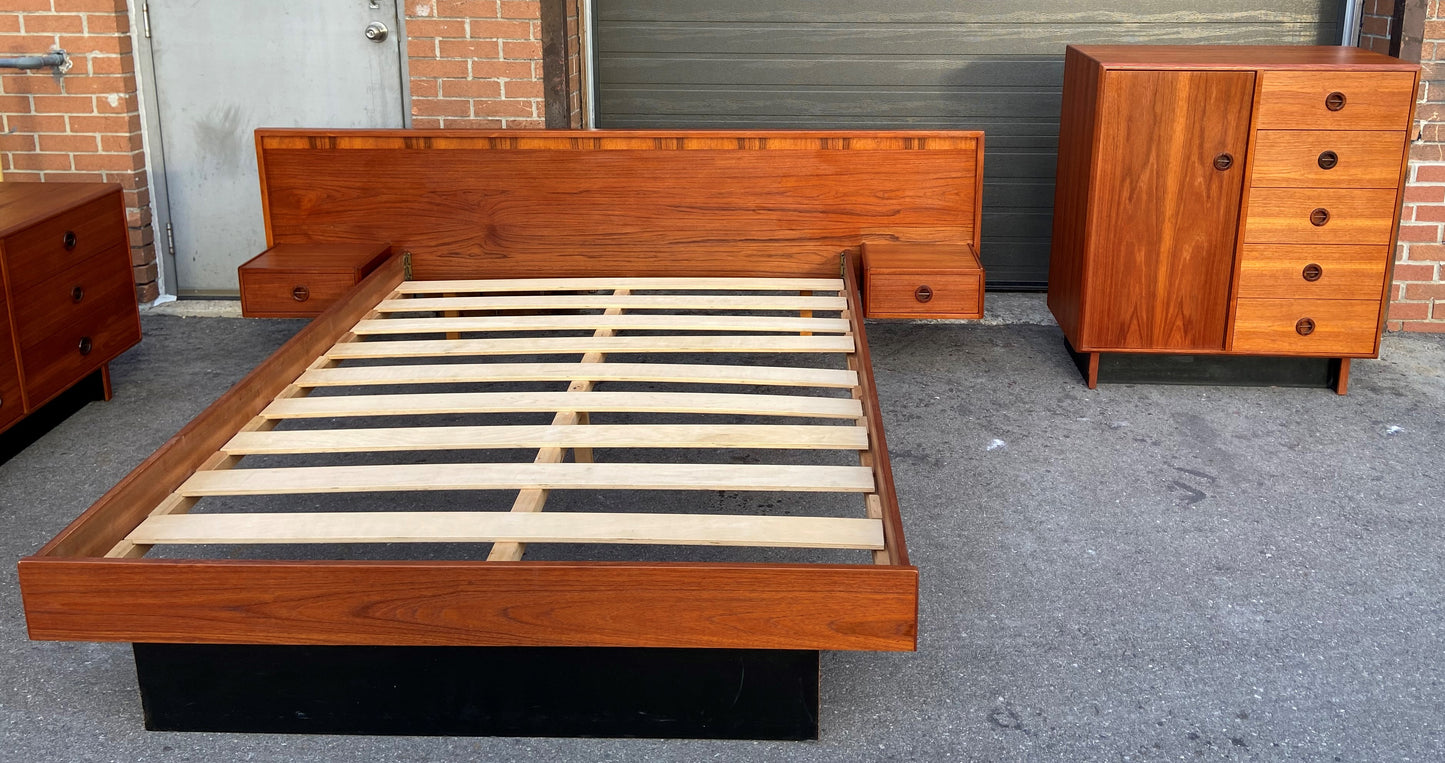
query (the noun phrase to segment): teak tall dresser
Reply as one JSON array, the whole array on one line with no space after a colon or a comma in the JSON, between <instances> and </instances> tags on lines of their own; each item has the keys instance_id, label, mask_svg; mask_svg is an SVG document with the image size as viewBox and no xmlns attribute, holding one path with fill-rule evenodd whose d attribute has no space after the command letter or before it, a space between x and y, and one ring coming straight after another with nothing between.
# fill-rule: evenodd
<instances>
[{"instance_id":1,"label":"teak tall dresser","mask_svg":"<svg viewBox=\"0 0 1445 763\"><path fill-rule=\"evenodd\" d=\"M1319 358L1338 392L1346 391L1350 358L1377 356L1388 293L1418 66L1351 47L1071 46L1067 51L1048 302L1091 387L1097 383L1101 354L1245 355Z\"/></svg>"}]
</instances>

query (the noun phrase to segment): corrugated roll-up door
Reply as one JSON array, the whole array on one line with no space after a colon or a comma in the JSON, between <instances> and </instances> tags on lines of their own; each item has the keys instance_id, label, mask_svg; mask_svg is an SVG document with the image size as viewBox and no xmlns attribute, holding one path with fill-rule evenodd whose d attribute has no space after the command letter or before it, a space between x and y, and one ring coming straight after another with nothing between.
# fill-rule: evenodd
<instances>
[{"instance_id":1,"label":"corrugated roll-up door","mask_svg":"<svg viewBox=\"0 0 1445 763\"><path fill-rule=\"evenodd\" d=\"M1040 287L1046 282L1063 56L1066 44L1338 44L1344 0L891 0L594 0L598 127L713 127L982 129L986 132L983 256L991 287Z\"/></svg>"}]
</instances>

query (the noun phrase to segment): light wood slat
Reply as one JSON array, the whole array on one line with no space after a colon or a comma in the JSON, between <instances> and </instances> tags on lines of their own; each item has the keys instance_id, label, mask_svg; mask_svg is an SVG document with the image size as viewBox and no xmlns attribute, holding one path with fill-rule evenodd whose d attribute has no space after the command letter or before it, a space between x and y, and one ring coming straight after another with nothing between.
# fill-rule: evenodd
<instances>
[{"instance_id":1,"label":"light wood slat","mask_svg":"<svg viewBox=\"0 0 1445 763\"><path fill-rule=\"evenodd\" d=\"M127 536L132 542L147 544L374 543L479 542L646 544L812 548L881 549L883 545L882 523L878 519L619 513L443 512L340 512L336 513L197 514L150 517Z\"/></svg>"},{"instance_id":2,"label":"light wood slat","mask_svg":"<svg viewBox=\"0 0 1445 763\"><path fill-rule=\"evenodd\" d=\"M657 392L501 392L314 396L276 400L263 411L262 417L279 419L349 416L385 416L464 413L500 413L546 411L587 411L725 414L835 418L856 418L862 415L861 405L857 399L785 395Z\"/></svg>"},{"instance_id":3,"label":"light wood slat","mask_svg":"<svg viewBox=\"0 0 1445 763\"><path fill-rule=\"evenodd\" d=\"M788 332L847 333L850 327L846 320L837 318L805 318L762 316L625 314L621 315L535 315L425 318L396 318L362 321L353 329L357 335L381 335L459 332L607 329L611 330L766 332Z\"/></svg>"},{"instance_id":4,"label":"light wood slat","mask_svg":"<svg viewBox=\"0 0 1445 763\"><path fill-rule=\"evenodd\" d=\"M495 311L510 310L569 309L575 310L615 308L631 310L663 309L703 311L747 310L780 311L813 310L818 311L840 311L846 308L846 298L762 295L618 295L611 294L562 295L538 295L477 297L452 297L393 299L382 301L377 308L381 313L486 310Z\"/></svg>"},{"instance_id":5,"label":"light wood slat","mask_svg":"<svg viewBox=\"0 0 1445 763\"><path fill-rule=\"evenodd\" d=\"M466 280L405 281L398 290L404 294L513 292L514 291L578 291L623 289L638 290L678 290L841 291L845 288L842 279L824 278L773 278L609 277L583 278L490 279Z\"/></svg>"},{"instance_id":6,"label":"light wood slat","mask_svg":"<svg viewBox=\"0 0 1445 763\"><path fill-rule=\"evenodd\" d=\"M587 379L595 381L637 381L849 388L857 385L856 371L797 367L679 364L622 363L491 363L487 364L421 364L337 367L307 371L296 382L301 387L318 387L477 382L560 381Z\"/></svg>"},{"instance_id":7,"label":"light wood slat","mask_svg":"<svg viewBox=\"0 0 1445 763\"><path fill-rule=\"evenodd\" d=\"M872 470L862 466L604 463L486 463L482 464L420 464L236 469L195 473L176 491L186 496L251 495L456 490L527 489L718 490L825 492L870 492L874 490Z\"/></svg>"},{"instance_id":8,"label":"light wood slat","mask_svg":"<svg viewBox=\"0 0 1445 763\"><path fill-rule=\"evenodd\" d=\"M860 450L869 447L866 428L846 426L772 425L640 425L520 426L469 426L302 430L279 430L239 433L221 449L230 455L267 455L319 453L380 452L557 447L562 448L758 448Z\"/></svg>"},{"instance_id":9,"label":"light wood slat","mask_svg":"<svg viewBox=\"0 0 1445 763\"><path fill-rule=\"evenodd\" d=\"M689 336L559 337L355 342L334 346L326 355L331 359L478 356L495 355L540 355L594 352L613 353L700 353L712 352L767 353L845 353L853 351L854 341L851 336L722 336L688 335Z\"/></svg>"}]
</instances>

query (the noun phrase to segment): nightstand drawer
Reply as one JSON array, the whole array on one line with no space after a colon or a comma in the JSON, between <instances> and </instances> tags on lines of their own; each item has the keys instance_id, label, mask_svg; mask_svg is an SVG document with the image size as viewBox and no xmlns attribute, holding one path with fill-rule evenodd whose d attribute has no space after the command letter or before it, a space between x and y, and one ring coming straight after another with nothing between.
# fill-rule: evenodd
<instances>
[{"instance_id":1,"label":"nightstand drawer","mask_svg":"<svg viewBox=\"0 0 1445 763\"><path fill-rule=\"evenodd\" d=\"M391 249L387 244L284 244L273 247L238 267L243 316L252 317L314 317L336 302L385 260Z\"/></svg>"},{"instance_id":2,"label":"nightstand drawer","mask_svg":"<svg viewBox=\"0 0 1445 763\"><path fill-rule=\"evenodd\" d=\"M1232 347L1233 352L1288 355L1349 356L1375 356L1378 336L1380 302L1360 300L1259 299L1240 299L1236 306Z\"/></svg>"},{"instance_id":3,"label":"nightstand drawer","mask_svg":"<svg viewBox=\"0 0 1445 763\"><path fill-rule=\"evenodd\" d=\"M16 294L64 270L106 250L127 244L127 231L121 194L118 190L11 235L4 240L4 252L11 293Z\"/></svg>"},{"instance_id":4,"label":"nightstand drawer","mask_svg":"<svg viewBox=\"0 0 1445 763\"><path fill-rule=\"evenodd\" d=\"M1414 93L1414 75L1408 72L1286 71L1262 71L1256 127L1260 129L1328 129L1405 131Z\"/></svg>"},{"instance_id":5,"label":"nightstand drawer","mask_svg":"<svg viewBox=\"0 0 1445 763\"><path fill-rule=\"evenodd\" d=\"M984 272L971 244L908 244L893 242L868 242L861 247L865 316L871 318L928 318L977 319L983 316Z\"/></svg>"},{"instance_id":6,"label":"nightstand drawer","mask_svg":"<svg viewBox=\"0 0 1445 763\"><path fill-rule=\"evenodd\" d=\"M1251 183L1256 187L1375 188L1394 189L1399 185L1405 146L1405 133L1388 131L1282 130L1262 130L1257 133Z\"/></svg>"},{"instance_id":7,"label":"nightstand drawer","mask_svg":"<svg viewBox=\"0 0 1445 763\"><path fill-rule=\"evenodd\" d=\"M1389 254L1389 246L1323 246L1268 244L1248 244L1242 247L1238 291L1239 298L1378 300L1382 297Z\"/></svg>"},{"instance_id":8,"label":"nightstand drawer","mask_svg":"<svg viewBox=\"0 0 1445 763\"><path fill-rule=\"evenodd\" d=\"M134 284L131 275L127 250L122 248L103 253L90 262L69 269L13 297L16 320L16 343L19 347L23 381L29 407L33 409L81 377L111 360L140 340Z\"/></svg>"},{"instance_id":9,"label":"nightstand drawer","mask_svg":"<svg viewBox=\"0 0 1445 763\"><path fill-rule=\"evenodd\" d=\"M1250 192L1246 215L1245 243L1346 244L1388 245L1398 209L1396 189L1255 188Z\"/></svg>"}]
</instances>

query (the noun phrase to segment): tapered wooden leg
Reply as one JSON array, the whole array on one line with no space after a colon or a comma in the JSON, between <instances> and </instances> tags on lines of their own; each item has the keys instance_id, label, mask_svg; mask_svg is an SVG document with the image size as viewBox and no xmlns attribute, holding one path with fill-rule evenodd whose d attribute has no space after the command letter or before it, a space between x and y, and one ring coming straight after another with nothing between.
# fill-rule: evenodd
<instances>
[{"instance_id":1,"label":"tapered wooden leg","mask_svg":"<svg viewBox=\"0 0 1445 763\"><path fill-rule=\"evenodd\" d=\"M1088 354L1087 385L1088 389L1096 389L1097 385L1100 357L1100 353L1096 352L1092 352Z\"/></svg>"},{"instance_id":2,"label":"tapered wooden leg","mask_svg":"<svg viewBox=\"0 0 1445 763\"><path fill-rule=\"evenodd\" d=\"M103 365L100 370L101 378L102 396L102 400L106 401L110 401L113 396L112 381L108 363Z\"/></svg>"},{"instance_id":3,"label":"tapered wooden leg","mask_svg":"<svg viewBox=\"0 0 1445 763\"><path fill-rule=\"evenodd\" d=\"M1339 361L1338 374L1336 382L1335 389L1338 395L1343 395L1347 394L1351 358L1341 358Z\"/></svg>"}]
</instances>

